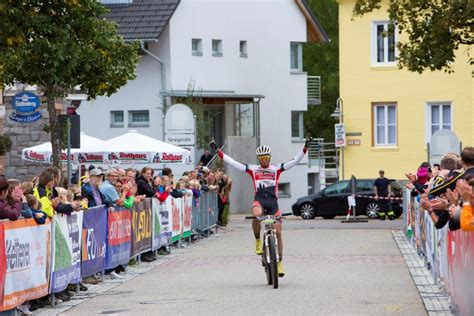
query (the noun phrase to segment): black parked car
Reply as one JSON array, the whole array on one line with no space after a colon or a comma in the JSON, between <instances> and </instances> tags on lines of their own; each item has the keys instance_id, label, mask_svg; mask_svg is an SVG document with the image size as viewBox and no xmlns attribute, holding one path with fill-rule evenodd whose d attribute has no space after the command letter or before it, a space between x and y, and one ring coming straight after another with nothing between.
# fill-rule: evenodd
<instances>
[{"instance_id":1,"label":"black parked car","mask_svg":"<svg viewBox=\"0 0 474 316\"><path fill-rule=\"evenodd\" d=\"M314 194L300 198L293 204L292 209L294 215L300 216L304 219L314 219L317 215L326 219L331 219L340 215L346 215L348 210L348 204L347 197L351 195L350 180L339 181ZM377 218L380 207L378 202L373 199L362 197L356 197L356 215L366 215L370 218ZM355 194L366 196L374 196L373 187L374 179L357 179L356 184L356 190ZM395 197L402 197L403 188L403 184L394 180L390 180L391 187ZM396 218L400 217L403 212L402 200L392 200L391 203Z\"/></svg>"}]
</instances>

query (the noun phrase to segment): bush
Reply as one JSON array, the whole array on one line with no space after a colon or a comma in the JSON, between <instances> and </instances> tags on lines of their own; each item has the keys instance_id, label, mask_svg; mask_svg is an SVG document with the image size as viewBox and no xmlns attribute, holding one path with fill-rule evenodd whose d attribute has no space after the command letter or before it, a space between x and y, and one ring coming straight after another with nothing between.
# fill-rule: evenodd
<instances>
[{"instance_id":1,"label":"bush","mask_svg":"<svg viewBox=\"0 0 474 316\"><path fill-rule=\"evenodd\" d=\"M8 136L4 135L0 135L0 155L3 155L11 150L12 145L12 141L11 140Z\"/></svg>"}]
</instances>

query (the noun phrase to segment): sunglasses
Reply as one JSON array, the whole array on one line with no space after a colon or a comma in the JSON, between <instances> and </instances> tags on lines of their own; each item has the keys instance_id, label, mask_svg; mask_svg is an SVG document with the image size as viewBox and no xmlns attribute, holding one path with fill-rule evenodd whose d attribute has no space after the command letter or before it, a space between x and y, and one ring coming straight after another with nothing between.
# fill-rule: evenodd
<instances>
[{"instance_id":1,"label":"sunglasses","mask_svg":"<svg viewBox=\"0 0 474 316\"><path fill-rule=\"evenodd\" d=\"M260 160L269 160L271 156L269 155L263 155L256 157Z\"/></svg>"}]
</instances>

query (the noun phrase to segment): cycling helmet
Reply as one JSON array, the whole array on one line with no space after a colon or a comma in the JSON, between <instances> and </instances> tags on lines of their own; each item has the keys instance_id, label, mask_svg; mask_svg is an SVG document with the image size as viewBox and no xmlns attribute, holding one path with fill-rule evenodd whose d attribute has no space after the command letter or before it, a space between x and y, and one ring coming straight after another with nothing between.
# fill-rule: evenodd
<instances>
[{"instance_id":1,"label":"cycling helmet","mask_svg":"<svg viewBox=\"0 0 474 316\"><path fill-rule=\"evenodd\" d=\"M259 147L258 147L256 151L257 158L258 156L271 155L271 148L268 146L263 145Z\"/></svg>"}]
</instances>

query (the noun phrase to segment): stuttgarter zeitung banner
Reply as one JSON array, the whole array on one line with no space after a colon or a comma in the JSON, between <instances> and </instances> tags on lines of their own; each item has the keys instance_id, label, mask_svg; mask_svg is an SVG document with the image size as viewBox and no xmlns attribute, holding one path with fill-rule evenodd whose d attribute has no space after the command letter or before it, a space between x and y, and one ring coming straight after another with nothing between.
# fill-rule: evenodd
<instances>
[{"instance_id":1,"label":"stuttgarter zeitung banner","mask_svg":"<svg viewBox=\"0 0 474 316\"><path fill-rule=\"evenodd\" d=\"M42 297L48 295L48 284L50 268L49 266L51 253L51 227L49 219L44 225L37 225L33 219L20 219L16 221L7 221L3 222L4 232L4 243L6 258L6 273L5 278L3 303L0 309L2 311L11 309L21 304L26 301Z\"/></svg>"}]
</instances>

